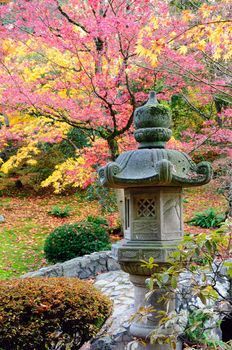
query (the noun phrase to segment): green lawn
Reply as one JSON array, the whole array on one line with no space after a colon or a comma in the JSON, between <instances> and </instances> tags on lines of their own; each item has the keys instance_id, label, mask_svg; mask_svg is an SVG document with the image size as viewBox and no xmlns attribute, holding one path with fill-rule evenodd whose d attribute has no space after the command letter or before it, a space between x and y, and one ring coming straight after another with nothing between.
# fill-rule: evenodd
<instances>
[{"instance_id":1,"label":"green lawn","mask_svg":"<svg viewBox=\"0 0 232 350\"><path fill-rule=\"evenodd\" d=\"M47 196L27 196L19 196L11 197L5 196L0 198L0 214L4 216L6 222L0 223L0 279L5 279L19 276L29 271L32 271L46 265L46 262L43 255L43 250L44 242L48 234L54 230L55 228L64 224L76 222L82 220L89 215L100 215L100 205L96 202L87 202L81 197L76 195L62 196L57 196L49 195ZM59 218L49 215L49 211L55 206L62 208L69 206L71 210L70 216L66 218Z\"/></svg>"},{"instance_id":2,"label":"green lawn","mask_svg":"<svg viewBox=\"0 0 232 350\"><path fill-rule=\"evenodd\" d=\"M38 229L38 225L31 223L25 223L25 226L17 229L3 229L0 233L1 244L0 249L0 279L4 279L21 275L26 272L30 270L34 270L40 267L45 263L43 257L43 243L49 229L41 228L38 233L32 234L33 231Z\"/></svg>"}]
</instances>

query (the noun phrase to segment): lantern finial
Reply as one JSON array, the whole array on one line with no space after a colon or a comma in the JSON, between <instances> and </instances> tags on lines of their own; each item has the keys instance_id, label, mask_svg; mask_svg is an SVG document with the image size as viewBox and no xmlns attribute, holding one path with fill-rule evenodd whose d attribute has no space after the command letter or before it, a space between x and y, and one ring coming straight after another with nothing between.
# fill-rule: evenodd
<instances>
[{"instance_id":1,"label":"lantern finial","mask_svg":"<svg viewBox=\"0 0 232 350\"><path fill-rule=\"evenodd\" d=\"M158 104L156 92L155 91L151 91L149 94L149 98L147 102L147 103L152 104Z\"/></svg>"},{"instance_id":2,"label":"lantern finial","mask_svg":"<svg viewBox=\"0 0 232 350\"><path fill-rule=\"evenodd\" d=\"M169 128L171 124L171 116L170 112L168 108L158 103L156 94L153 90L149 95L149 99L145 105L136 109L134 116L134 121L136 130L134 134L136 141L140 143L139 148L164 148L167 141L171 138L172 132Z\"/></svg>"}]
</instances>

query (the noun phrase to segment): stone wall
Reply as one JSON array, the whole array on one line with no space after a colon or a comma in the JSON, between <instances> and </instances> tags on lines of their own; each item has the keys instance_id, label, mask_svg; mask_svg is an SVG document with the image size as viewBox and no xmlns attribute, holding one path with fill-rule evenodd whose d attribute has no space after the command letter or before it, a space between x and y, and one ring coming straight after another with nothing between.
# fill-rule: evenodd
<instances>
[{"instance_id":1,"label":"stone wall","mask_svg":"<svg viewBox=\"0 0 232 350\"><path fill-rule=\"evenodd\" d=\"M101 252L95 252L91 254L69 260L63 263L59 263L42 268L40 270L27 273L22 276L22 278L33 277L76 277L82 279L94 278L96 276L101 273L119 270L119 266L117 262L112 258L111 251L105 251Z\"/></svg>"}]
</instances>

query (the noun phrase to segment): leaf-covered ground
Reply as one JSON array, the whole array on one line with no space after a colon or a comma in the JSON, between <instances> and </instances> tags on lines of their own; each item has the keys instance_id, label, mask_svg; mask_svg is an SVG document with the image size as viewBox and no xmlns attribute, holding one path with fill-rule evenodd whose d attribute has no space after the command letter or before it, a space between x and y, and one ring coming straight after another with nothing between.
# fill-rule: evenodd
<instances>
[{"instance_id":1,"label":"leaf-covered ground","mask_svg":"<svg viewBox=\"0 0 232 350\"><path fill-rule=\"evenodd\" d=\"M187 224L187 221L191 219L194 215L196 213L204 211L210 208L214 208L218 213L225 213L227 208L227 202L225 198L221 195L217 193L216 189L218 185L216 181L212 181L212 182L205 186L188 189L184 191L184 221L185 223L184 228L185 232L193 233L197 233L211 231L208 229L203 229L199 227L191 226Z\"/></svg>"},{"instance_id":2,"label":"leaf-covered ground","mask_svg":"<svg viewBox=\"0 0 232 350\"><path fill-rule=\"evenodd\" d=\"M43 257L43 245L45 237L55 228L66 223L70 223L82 220L89 215L100 215L100 208L97 202L86 202L74 195L65 197L61 196L35 197L26 197L22 198L18 197L2 197L0 205L0 214L4 216L5 222L0 224L0 237L1 241L0 252L0 278L6 278L19 275L27 271L36 269L42 266L46 263ZM64 208L67 204L71 209L71 215L66 218L56 218L48 213L54 205Z\"/></svg>"},{"instance_id":3,"label":"leaf-covered ground","mask_svg":"<svg viewBox=\"0 0 232 350\"><path fill-rule=\"evenodd\" d=\"M89 215L102 215L100 206L97 201L86 201L83 197L78 195L60 196L48 195L50 196L39 196L1 197L0 206L0 215L5 216L5 222L0 224L0 237L1 241L0 250L0 278L7 278L20 275L28 271L34 270L47 264L43 257L43 244L47 235L55 228L66 223L71 223L82 220ZM215 208L220 212L224 212L226 208L226 202L224 198L215 193L212 185L186 190L184 198L185 222L191 218L195 212L199 212L211 207ZM56 218L48 213L54 205L63 208L68 205L71 209L71 215L66 218ZM185 232L201 232L207 230L191 226L185 223Z\"/></svg>"}]
</instances>

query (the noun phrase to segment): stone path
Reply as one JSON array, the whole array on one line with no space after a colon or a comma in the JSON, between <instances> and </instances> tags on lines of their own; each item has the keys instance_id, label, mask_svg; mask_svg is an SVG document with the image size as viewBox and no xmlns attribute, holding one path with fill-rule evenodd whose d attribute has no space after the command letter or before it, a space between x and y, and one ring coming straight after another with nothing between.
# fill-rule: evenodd
<instances>
[{"instance_id":1,"label":"stone path","mask_svg":"<svg viewBox=\"0 0 232 350\"><path fill-rule=\"evenodd\" d=\"M119 270L120 271L113 271L101 274L97 276L94 284L97 289L101 290L102 293L106 295L112 300L114 304L113 313L109 320L106 323L101 331L102 336L110 337L115 339L120 338L120 342L123 341L128 342L126 329L130 326L128 321L134 312L133 297L134 291L132 283L129 280L129 275ZM90 346L90 344L85 344L81 350L87 350L94 349L95 347ZM99 344L96 348L99 349ZM120 348L117 346L118 350Z\"/></svg>"},{"instance_id":2,"label":"stone path","mask_svg":"<svg viewBox=\"0 0 232 350\"><path fill-rule=\"evenodd\" d=\"M114 308L113 313L111 317L112 324L108 331L110 334L124 330L127 322L130 317L134 311L134 297L134 291L132 283L129 280L129 275L121 271L115 271L98 275L94 286L101 290L101 292L109 297L114 303ZM123 323L124 327L121 326Z\"/></svg>"}]
</instances>

